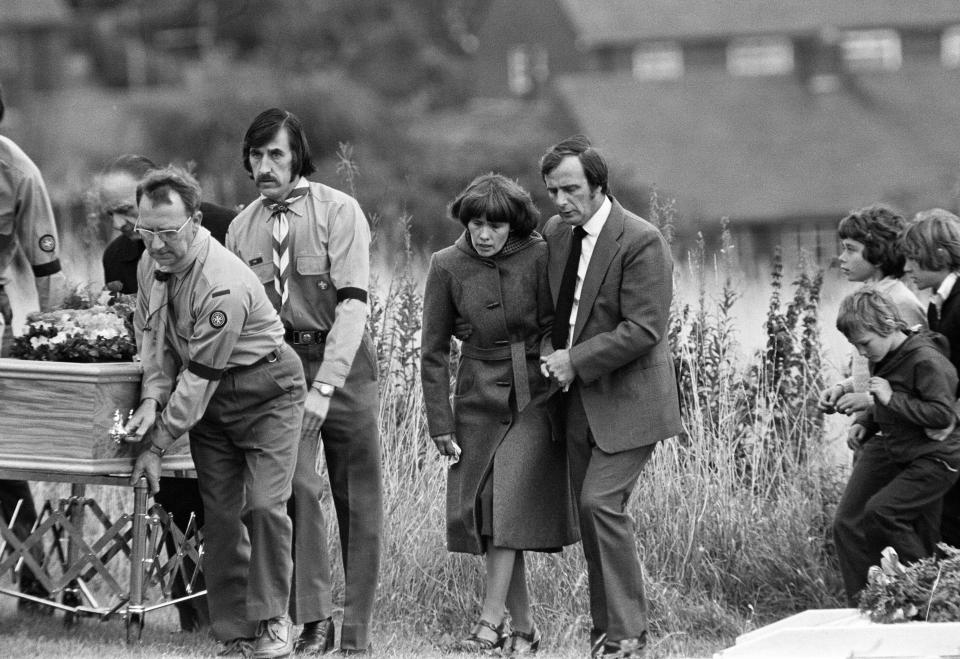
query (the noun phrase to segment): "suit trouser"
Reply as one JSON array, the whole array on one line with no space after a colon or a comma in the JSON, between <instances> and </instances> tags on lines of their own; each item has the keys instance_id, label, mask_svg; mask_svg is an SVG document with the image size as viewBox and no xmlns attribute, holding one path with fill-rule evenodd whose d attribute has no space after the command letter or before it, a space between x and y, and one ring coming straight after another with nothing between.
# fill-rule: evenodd
<instances>
[{"instance_id":1,"label":"suit trouser","mask_svg":"<svg viewBox=\"0 0 960 659\"><path fill-rule=\"evenodd\" d=\"M155 502L161 505L181 531L185 531L191 513L195 513L195 528L202 529L204 521L203 507L197 482L191 478L163 477L160 480L160 490L155 497ZM202 596L179 602L177 606L181 627L185 631L193 631L210 623L206 596ZM171 583L171 596L176 599L184 597L188 595L182 572L178 569L173 576ZM192 592L205 589L204 573L200 572L192 584ZM170 557L176 554L176 545L171 535L166 537L166 549ZM192 559L185 555L183 558L185 574L189 575L193 572L195 565Z\"/></svg>"},{"instance_id":2,"label":"suit trouser","mask_svg":"<svg viewBox=\"0 0 960 659\"><path fill-rule=\"evenodd\" d=\"M610 641L639 637L647 630L647 605L644 592L642 568L637 552L634 521L625 508L642 470L652 455L655 445L644 446L615 453L606 453L597 447L589 427L578 386L574 384L567 394L566 439L572 485L579 510L580 531L588 572L591 613L595 634L606 633Z\"/></svg>"},{"instance_id":3,"label":"suit trouser","mask_svg":"<svg viewBox=\"0 0 960 659\"><path fill-rule=\"evenodd\" d=\"M881 552L887 546L892 546L897 552L901 562L912 562L933 554L939 531L929 520L938 518L943 495L957 479L957 474L933 454L905 460L895 438L875 437L863 445L835 514L834 535L840 567L849 604L856 607L859 593L866 584L869 567L880 564Z\"/></svg>"},{"instance_id":4,"label":"suit trouser","mask_svg":"<svg viewBox=\"0 0 960 659\"><path fill-rule=\"evenodd\" d=\"M378 418L379 400L376 367L370 337L365 334L343 387L337 389L331 399L328 413L321 430L321 439L339 531L345 578L344 609L340 647L344 649L366 649L370 643L369 635L378 580L382 529L382 489ZM330 564L325 521L320 500L322 480L316 469L318 439L305 437L301 440L289 509L294 521L294 577L291 592L291 612L295 622L302 623L325 618L332 613ZM323 344L295 347L308 381L312 382L322 362Z\"/></svg>"},{"instance_id":5,"label":"suit trouser","mask_svg":"<svg viewBox=\"0 0 960 659\"><path fill-rule=\"evenodd\" d=\"M297 439L300 433L305 392L302 369L293 352L284 346L276 362L225 373L201 421L190 430L190 443L205 513L203 561L213 635L220 640L255 636L257 622L287 613L290 589L292 524L286 511L296 459Z\"/></svg>"}]
</instances>

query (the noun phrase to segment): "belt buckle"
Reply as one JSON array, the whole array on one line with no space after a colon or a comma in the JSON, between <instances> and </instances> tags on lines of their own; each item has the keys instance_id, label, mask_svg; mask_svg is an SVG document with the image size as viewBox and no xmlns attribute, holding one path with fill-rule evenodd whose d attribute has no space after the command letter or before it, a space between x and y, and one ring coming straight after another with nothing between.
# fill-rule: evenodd
<instances>
[{"instance_id":1,"label":"belt buckle","mask_svg":"<svg viewBox=\"0 0 960 659\"><path fill-rule=\"evenodd\" d=\"M300 334L300 344L305 345L312 345L315 341L315 332L311 331L301 331Z\"/></svg>"}]
</instances>

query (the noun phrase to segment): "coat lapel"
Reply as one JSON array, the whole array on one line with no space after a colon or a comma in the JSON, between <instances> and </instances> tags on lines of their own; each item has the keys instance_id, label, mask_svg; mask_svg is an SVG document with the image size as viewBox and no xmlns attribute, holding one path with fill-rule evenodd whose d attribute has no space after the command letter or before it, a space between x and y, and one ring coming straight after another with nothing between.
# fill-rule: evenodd
<instances>
[{"instance_id":1,"label":"coat lapel","mask_svg":"<svg viewBox=\"0 0 960 659\"><path fill-rule=\"evenodd\" d=\"M617 202L613 200L613 206L607 219L597 239L586 273L580 294L577 316L572 338L573 345L577 342L596 300L601 285L612 260L620 249L619 239L623 231L624 221L623 210Z\"/></svg>"}]
</instances>

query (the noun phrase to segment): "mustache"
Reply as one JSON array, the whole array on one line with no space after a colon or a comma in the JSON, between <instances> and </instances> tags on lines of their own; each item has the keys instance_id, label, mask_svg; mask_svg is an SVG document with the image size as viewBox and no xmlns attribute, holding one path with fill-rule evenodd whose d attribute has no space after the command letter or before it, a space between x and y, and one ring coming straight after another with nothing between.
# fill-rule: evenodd
<instances>
[{"instance_id":1,"label":"mustache","mask_svg":"<svg viewBox=\"0 0 960 659\"><path fill-rule=\"evenodd\" d=\"M267 174L263 174L265 175L260 175L256 177L255 181L256 183L267 182L280 183L273 175Z\"/></svg>"}]
</instances>

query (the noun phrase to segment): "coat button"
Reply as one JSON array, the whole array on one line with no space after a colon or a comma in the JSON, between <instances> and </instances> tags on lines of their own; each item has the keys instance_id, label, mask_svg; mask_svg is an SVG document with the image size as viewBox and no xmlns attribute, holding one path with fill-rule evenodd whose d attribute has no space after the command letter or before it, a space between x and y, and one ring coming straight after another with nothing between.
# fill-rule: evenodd
<instances>
[{"instance_id":1,"label":"coat button","mask_svg":"<svg viewBox=\"0 0 960 659\"><path fill-rule=\"evenodd\" d=\"M324 280L320 280L318 283L318 287L322 290L326 290L329 286L329 284Z\"/></svg>"}]
</instances>

